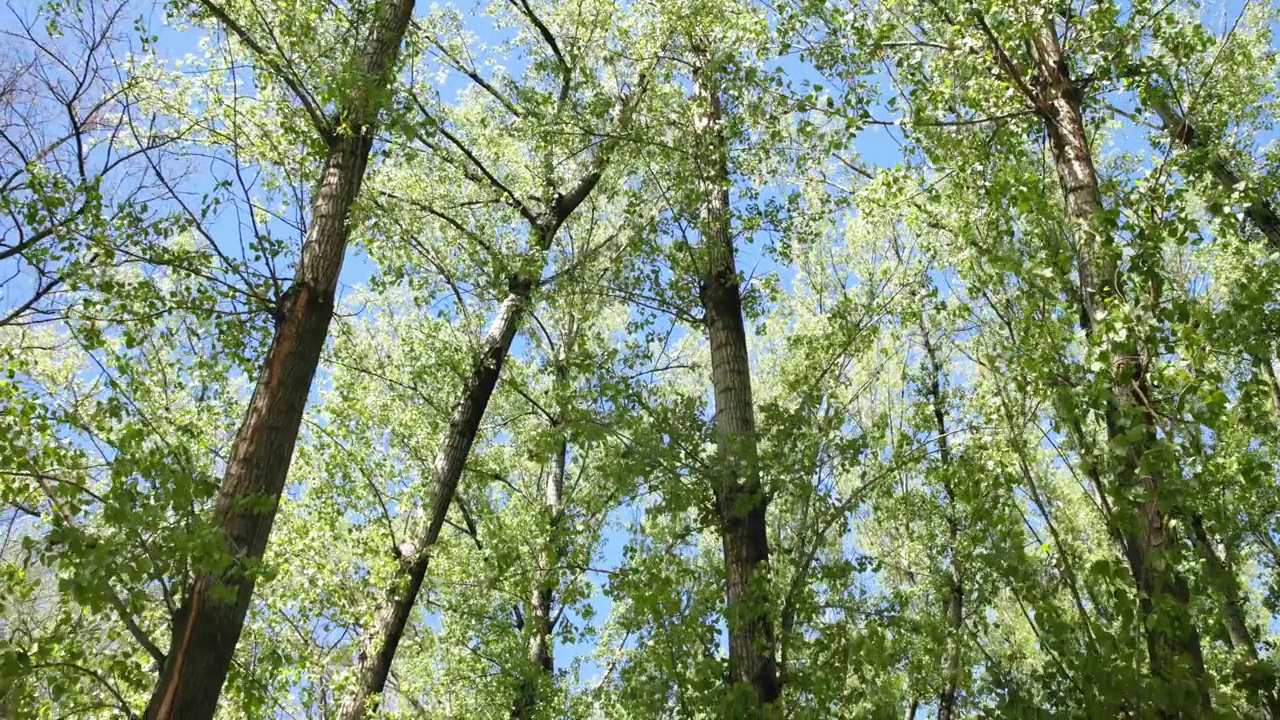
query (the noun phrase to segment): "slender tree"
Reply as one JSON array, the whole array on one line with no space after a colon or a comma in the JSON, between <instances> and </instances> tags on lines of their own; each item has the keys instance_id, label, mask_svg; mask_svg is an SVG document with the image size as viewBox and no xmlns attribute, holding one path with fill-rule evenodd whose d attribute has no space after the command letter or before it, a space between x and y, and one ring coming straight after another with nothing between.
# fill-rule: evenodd
<instances>
[{"instance_id":1,"label":"slender tree","mask_svg":"<svg viewBox=\"0 0 1280 720\"><path fill-rule=\"evenodd\" d=\"M766 522L768 498L760 477L751 373L739 278L736 266L730 190L729 147L719 78L723 61L717 50L704 41L695 44L696 65L693 76L698 114L697 135L702 167L699 179L701 210L700 224L705 270L700 287L703 321L710 346L711 378L715 396L713 424L717 449L712 485L723 548L729 652L729 679L752 692L748 714L759 714L758 707L776 704L780 696L768 581L769 547Z\"/></svg>"},{"instance_id":2,"label":"slender tree","mask_svg":"<svg viewBox=\"0 0 1280 720\"><path fill-rule=\"evenodd\" d=\"M384 591L372 627L366 630L356 669L356 687L343 701L341 716L346 720L358 720L376 706L427 571L430 550L439 537L478 430L513 341L527 315L533 293L540 284L545 260L559 230L596 189L625 132L645 87L642 78L640 86L622 94L617 100L617 120L610 139L597 148L585 174L565 190L548 188L555 198L544 206L530 205L519 199L474 153L442 126L442 145L433 140L425 141L434 152L454 154L465 177L474 184L511 202L526 225L530 242L508 283L507 292L482 342L480 351L460 392L433 467L428 494L430 506L414 516L413 524L397 553L399 570ZM559 68L566 89L572 86L574 70L566 63ZM548 35L548 45L559 48Z\"/></svg>"},{"instance_id":3,"label":"slender tree","mask_svg":"<svg viewBox=\"0 0 1280 720\"><path fill-rule=\"evenodd\" d=\"M1147 650L1152 674L1171 685L1184 672L1189 672L1200 704L1207 708L1210 702L1204 675L1204 662L1199 635L1190 608L1189 583L1164 555L1176 541L1171 534L1163 497L1158 423L1150 404L1145 354L1136 337L1113 341L1109 336L1099 347L1113 365L1110 396L1106 398L1106 432L1116 453L1111 492L1139 491L1141 498L1134 523L1121 519L1124 550L1141 596L1147 627ZM1032 85L1025 85L1024 75L993 36L991 40L997 63L1010 81L1022 88L1044 122L1069 219L1077 238L1079 256L1077 263L1080 325L1093 336L1109 332L1096 327L1110 307L1121 300L1124 291L1117 263L1118 250L1104 209L1093 155L1080 107L1079 89L1073 81L1054 21L1042 13L1028 40ZM1182 698L1169 698L1172 707L1182 706ZM1163 608L1157 620L1155 607Z\"/></svg>"}]
</instances>

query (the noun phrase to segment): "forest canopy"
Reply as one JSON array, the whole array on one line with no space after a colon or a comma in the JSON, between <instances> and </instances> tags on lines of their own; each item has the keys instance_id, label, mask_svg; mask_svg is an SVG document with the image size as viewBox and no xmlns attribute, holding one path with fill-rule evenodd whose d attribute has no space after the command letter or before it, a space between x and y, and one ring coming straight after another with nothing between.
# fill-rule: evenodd
<instances>
[{"instance_id":1,"label":"forest canopy","mask_svg":"<svg viewBox=\"0 0 1280 720\"><path fill-rule=\"evenodd\" d=\"M0 716L7 718L513 718L1280 718L1280 91L1280 6L1260 0L172 0L20 0L0 14Z\"/></svg>"}]
</instances>

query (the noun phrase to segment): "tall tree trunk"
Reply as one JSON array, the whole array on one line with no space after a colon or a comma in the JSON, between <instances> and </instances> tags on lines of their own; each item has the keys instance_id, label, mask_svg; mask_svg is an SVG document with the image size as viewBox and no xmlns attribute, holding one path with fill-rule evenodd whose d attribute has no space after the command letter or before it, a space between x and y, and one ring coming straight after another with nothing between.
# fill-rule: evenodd
<instances>
[{"instance_id":1,"label":"tall tree trunk","mask_svg":"<svg viewBox=\"0 0 1280 720\"><path fill-rule=\"evenodd\" d=\"M1156 96L1151 99L1151 104L1163 122L1166 131L1174 141L1186 148L1204 153L1210 174L1226 192L1233 192L1241 181L1240 177L1221 155L1213 149L1186 119L1161 97ZM1261 196L1252 198L1247 209L1247 215L1264 237L1272 250L1280 251L1280 217L1271 203ZM1238 600L1233 602L1224 595L1224 601L1235 608L1234 612L1228 609L1228 626L1235 625L1237 629L1228 631L1233 643L1239 650L1241 642L1245 644L1249 658L1257 659L1256 647L1250 638ZM1193 539L1213 574L1228 570L1209 543L1200 518L1195 516L1192 523ZM1269 387L1276 415L1280 418L1280 384L1277 380L1272 361L1269 357L1258 357L1256 362ZM1228 572L1232 588L1231 595L1238 596L1238 588ZM1230 619L1233 614L1239 616L1239 620Z\"/></svg>"},{"instance_id":2,"label":"tall tree trunk","mask_svg":"<svg viewBox=\"0 0 1280 720\"><path fill-rule=\"evenodd\" d=\"M767 574L769 554L766 523L767 497L761 487L748 351L730 219L728 149L722 126L722 101L714 62L706 61L694 73L696 93L703 115L698 122L706 166L702 184L702 237L706 274L702 281L701 298L709 344L715 403L714 431L718 453L713 483L718 509L726 577L726 620L728 628L730 680L753 689L752 713L777 701L781 690L777 674L774 631L770 616Z\"/></svg>"},{"instance_id":3,"label":"tall tree trunk","mask_svg":"<svg viewBox=\"0 0 1280 720\"><path fill-rule=\"evenodd\" d=\"M946 609L948 627L953 645L947 661L945 686L939 696L937 720L951 720L955 717L957 693L960 670L959 641L963 624L964 589L960 564L957 555L959 523L955 513L955 496L952 482L948 477L943 483L948 505L946 513L946 521L948 529L948 550L951 555L951 573ZM923 342L930 373L927 389L938 437L939 456L945 472L951 465L952 460L947 430L945 400L942 387L942 366L931 340L927 326L922 321L921 326Z\"/></svg>"},{"instance_id":4,"label":"tall tree trunk","mask_svg":"<svg viewBox=\"0 0 1280 720\"><path fill-rule=\"evenodd\" d=\"M1198 515L1191 518L1192 540L1206 566L1212 585L1222 597L1224 620L1229 640L1233 648L1255 663L1259 660L1257 648L1247 624L1238 579L1233 571L1214 549ZM1179 145L1202 154L1210 174L1226 193L1235 192L1242 178L1186 119L1158 94L1151 98L1152 107L1160 117L1169 136ZM1280 215L1266 198L1255 194L1246 207L1246 215L1261 233L1272 251L1280 251ZM1276 415L1280 419L1280 384L1277 380L1268 342L1268 350L1255 357L1255 364L1267 383ZM1276 687L1274 670L1268 670L1272 686L1256 693L1254 699L1268 718L1280 718L1280 688Z\"/></svg>"},{"instance_id":5,"label":"tall tree trunk","mask_svg":"<svg viewBox=\"0 0 1280 720\"><path fill-rule=\"evenodd\" d=\"M1234 650L1256 665L1260 659L1255 640L1247 622L1245 601L1242 596L1238 577L1232 566L1218 554L1204 526L1203 519L1197 514L1190 518L1190 525L1192 541L1206 567L1206 574L1211 586L1220 595L1224 625L1229 643ZM1264 717L1269 719L1280 717L1280 697L1275 686L1274 672L1268 667L1263 671L1270 687L1259 688L1256 683L1245 688L1251 702L1260 709Z\"/></svg>"},{"instance_id":6,"label":"tall tree trunk","mask_svg":"<svg viewBox=\"0 0 1280 720\"><path fill-rule=\"evenodd\" d=\"M400 570L386 588L372 628L367 632L358 659L356 689L345 699L339 716L343 720L361 720L375 705L384 688L399 643L427 571L429 550L438 538L480 424L515 335L522 322L534 287L540 280L543 265L556 233L596 188L616 146L629 125L630 117L645 87L644 82L632 95L620 98L617 135L601 145L588 172L567 192L557 192L549 207L537 210L511 197L521 215L529 222L531 237L529 252L521 260L520 269L510 281L507 295L484 340L484 347L461 394L435 462L429 521L412 529L400 556ZM474 183L491 185L493 189L509 195L507 187L477 166L463 171Z\"/></svg>"},{"instance_id":7,"label":"tall tree trunk","mask_svg":"<svg viewBox=\"0 0 1280 720\"><path fill-rule=\"evenodd\" d=\"M429 520L424 524L419 523L400 549L400 569L386 589L373 625L366 633L358 659L355 687L344 700L339 716L344 720L362 720L373 710L384 688L397 649L428 568L429 550L438 538L489 401L498 381L502 367L526 311L533 284L529 279L514 280L483 341L482 348L463 387L434 462Z\"/></svg>"},{"instance_id":8,"label":"tall tree trunk","mask_svg":"<svg viewBox=\"0 0 1280 720\"><path fill-rule=\"evenodd\" d=\"M1143 463L1148 454L1157 451L1156 417L1146 401L1150 396L1145 365L1135 339L1110 342L1105 351L1115 363L1114 375L1105 413L1108 437L1117 448L1114 489L1121 497L1138 488L1144 497L1137 503L1136 521L1124 530L1126 556L1140 594L1151 674L1165 685L1159 701L1166 712L1187 710L1189 705L1210 706L1199 635L1190 612L1188 584L1167 559L1168 546L1177 541L1169 531L1160 503L1162 478L1155 463ZM1069 218L1078 225L1078 265L1081 324L1091 336L1100 313L1118 294L1114 243L1105 218L1096 172L1080 110L1078 90L1072 83L1053 23L1048 21L1031 38L1037 110L1044 119ZM1196 688L1190 697L1179 697L1175 677L1188 672ZM1157 605L1162 613L1154 617Z\"/></svg>"},{"instance_id":9,"label":"tall tree trunk","mask_svg":"<svg viewBox=\"0 0 1280 720\"><path fill-rule=\"evenodd\" d=\"M1190 520L1191 536L1192 542L1205 565L1210 584L1222 597L1224 623L1229 643L1237 652L1243 652L1250 660L1258 660L1258 655L1255 643L1246 621L1244 606L1240 594L1238 580L1218 554L1204 527L1202 518L1194 514Z\"/></svg>"},{"instance_id":10,"label":"tall tree trunk","mask_svg":"<svg viewBox=\"0 0 1280 720\"><path fill-rule=\"evenodd\" d=\"M558 567L561 561L560 523L563 517L563 495L569 446L563 435L551 464L544 495L544 509L547 526L530 595L528 610L524 613L527 628L530 632L528 654L529 668L535 672L523 677L511 711L512 720L530 720L534 717L539 700L539 691L544 679L549 681L554 675L554 657L552 644L554 591L558 585ZM563 432L563 411L553 424L553 429ZM563 380L563 364L557 367L557 380Z\"/></svg>"},{"instance_id":11,"label":"tall tree trunk","mask_svg":"<svg viewBox=\"0 0 1280 720\"><path fill-rule=\"evenodd\" d=\"M348 215L363 181L374 134L374 123L412 13L415 0L387 0L375 6L376 22L358 57L350 60L367 82L354 91L340 110L346 130L328 132L329 152L312 207L310 224L292 285L279 302L274 336L244 419L233 443L215 511L222 538L233 560L230 569L218 574L198 573L173 619L170 647L145 713L149 720L202 720L212 718L242 629L255 584L255 567L263 556L290 464L303 412L333 313L336 288L349 236Z\"/></svg>"},{"instance_id":12,"label":"tall tree trunk","mask_svg":"<svg viewBox=\"0 0 1280 720\"><path fill-rule=\"evenodd\" d=\"M1160 117L1169 136L1179 145L1202 154L1210 174L1226 193L1234 193L1241 181L1241 177L1219 153L1196 131L1194 127L1165 100L1158 95L1153 95L1149 103ZM1268 247L1273 251L1280 252L1280 217L1273 204L1264 197L1254 194L1246 209L1246 215L1266 239ZM1256 358L1257 367L1262 373L1270 391L1274 410L1280 419L1280 384L1276 377L1268 343L1268 350Z\"/></svg>"},{"instance_id":13,"label":"tall tree trunk","mask_svg":"<svg viewBox=\"0 0 1280 720\"><path fill-rule=\"evenodd\" d=\"M1270 357L1259 357L1257 362L1267 382L1270 392L1273 408L1275 412L1277 420L1280 420L1280 379L1277 378L1274 368L1273 362Z\"/></svg>"}]
</instances>

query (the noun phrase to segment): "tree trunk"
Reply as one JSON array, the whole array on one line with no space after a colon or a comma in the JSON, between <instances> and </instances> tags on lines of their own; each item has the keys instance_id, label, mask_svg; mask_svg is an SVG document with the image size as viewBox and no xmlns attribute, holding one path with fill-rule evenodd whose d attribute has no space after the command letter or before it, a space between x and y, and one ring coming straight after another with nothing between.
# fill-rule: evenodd
<instances>
[{"instance_id":1,"label":"tree trunk","mask_svg":"<svg viewBox=\"0 0 1280 720\"><path fill-rule=\"evenodd\" d=\"M429 549L438 538L477 431L515 335L523 320L532 291L539 281L547 253L557 232L597 187L618 139L602 143L591 168L568 192L557 192L549 207L539 211L517 201L520 214L529 222L532 242L509 286L509 291L486 336L483 350L463 390L435 462L430 520L411 531L400 558L401 570L386 589L372 629L368 632L359 655L356 688L345 700L339 717L343 720L361 720L374 706L382 692L398 646L427 570ZM620 101L618 125L627 129L638 93ZM475 182L488 183L496 190L509 192L501 182L474 169L466 174Z\"/></svg>"},{"instance_id":2,"label":"tree trunk","mask_svg":"<svg viewBox=\"0 0 1280 720\"><path fill-rule=\"evenodd\" d=\"M948 625L953 645L947 661L945 686L939 697L937 719L942 720L954 720L960 668L959 644L963 623L964 588L957 553L959 523L955 513L955 497L952 483L948 477L943 483L948 504L946 515L948 530L948 550L951 555L951 566L950 590L946 607ZM947 430L945 402L942 387L942 367L930 338L928 329L922 321L921 328L930 375L927 388L938 438L939 456L944 468L950 468L952 460Z\"/></svg>"},{"instance_id":3,"label":"tree trunk","mask_svg":"<svg viewBox=\"0 0 1280 720\"><path fill-rule=\"evenodd\" d=\"M717 448L717 465L713 482L718 508L726 577L726 620L728 628L730 680L753 689L752 712L777 701L780 695L773 628L770 616L767 573L769 554L766 523L767 497L761 487L748 352L730 220L728 150L722 127L722 102L713 63L707 61L694 74L696 92L704 114L699 123L707 171L703 181L702 235L706 272L700 292L709 341L715 404L714 429Z\"/></svg>"},{"instance_id":4,"label":"tree trunk","mask_svg":"<svg viewBox=\"0 0 1280 720\"><path fill-rule=\"evenodd\" d=\"M1173 140L1186 148L1204 153L1206 163L1211 174L1221 187L1229 193L1236 190L1241 181L1239 176L1219 153L1215 151L1175 109L1161 97L1153 96L1150 104L1163 121L1166 131ZM1254 197L1246 208L1246 214L1257 228L1267 238L1268 244L1273 250L1280 251L1280 216L1264 197Z\"/></svg>"},{"instance_id":5,"label":"tree trunk","mask_svg":"<svg viewBox=\"0 0 1280 720\"><path fill-rule=\"evenodd\" d=\"M199 573L173 619L170 648L144 715L150 720L203 720L213 717L254 590L256 568L263 555L285 483L305 405L334 310L335 292L349 236L348 214L363 181L374 134L372 126L414 6L413 0L388 0L376 6L378 20L355 63L370 83L350 96L344 114L352 130L329 135L329 153L312 206L311 221L292 286L279 301L275 333L243 421L231 449L215 512L224 543L234 562L221 574Z\"/></svg>"},{"instance_id":6,"label":"tree trunk","mask_svg":"<svg viewBox=\"0 0 1280 720\"><path fill-rule=\"evenodd\" d=\"M512 708L511 717L515 720L530 720L535 716L543 679L550 681L554 673L554 657L552 644L554 592L558 585L558 567L561 561L559 526L563 517L563 493L568 451L567 442L562 438L552 461L545 491L546 537L543 542L527 611L524 615L530 634L528 654L529 667L534 673L525 673ZM552 427L563 431L561 418L557 418ZM557 379L563 379L563 364L557 370Z\"/></svg>"},{"instance_id":7,"label":"tree trunk","mask_svg":"<svg viewBox=\"0 0 1280 720\"><path fill-rule=\"evenodd\" d=\"M1173 140L1185 148L1203 153L1211 175L1227 193L1234 192L1241 181L1240 177L1219 153L1215 151L1191 125L1161 97L1156 96L1151 99L1152 107L1162 119L1166 131ZM1266 198L1255 195L1246 208L1246 214L1265 238L1270 249L1274 252L1280 252L1280 215ZM1258 369L1262 371L1270 391L1274 410L1280 419L1280 385L1275 374L1269 349L1256 358Z\"/></svg>"},{"instance_id":8,"label":"tree trunk","mask_svg":"<svg viewBox=\"0 0 1280 720\"><path fill-rule=\"evenodd\" d=\"M1191 697L1181 697L1175 692L1161 692L1160 701L1165 712L1186 710L1189 705L1210 706L1200 641L1189 607L1189 590L1185 579L1171 567L1165 553L1175 539L1167 530L1166 520L1160 507L1161 479L1158 470L1143 463L1144 456L1157 449L1156 417L1145 399L1150 398L1146 369L1135 340L1111 342L1105 349L1115 362L1112 390L1105 412L1108 437L1117 448L1114 490L1120 498L1140 487L1143 496L1136 509L1137 521L1123 531L1127 558L1140 595L1143 619L1158 619L1146 629L1148 655L1152 675L1174 691L1172 680L1183 672L1189 673L1196 687ZM1054 26L1048 21L1033 37L1030 46L1034 62L1037 110L1044 119L1069 218L1078 226L1081 323L1090 335L1100 312L1117 294L1114 243L1106 224L1096 172L1079 106L1078 92L1071 81ZM1156 606L1162 607L1160 617L1153 618Z\"/></svg>"},{"instance_id":9,"label":"tree trunk","mask_svg":"<svg viewBox=\"0 0 1280 720\"><path fill-rule=\"evenodd\" d=\"M1222 597L1224 623L1229 643L1236 651L1244 653L1250 660L1258 660L1256 645L1247 624L1239 591L1238 581L1214 548L1203 525L1203 519L1197 515L1191 517L1190 524L1192 541L1206 567L1206 573L1211 585Z\"/></svg>"},{"instance_id":10,"label":"tree trunk","mask_svg":"<svg viewBox=\"0 0 1280 720\"><path fill-rule=\"evenodd\" d=\"M1256 665L1260 659L1255 640L1247 622L1244 600L1241 596L1239 580L1233 568L1217 553L1199 515L1193 515L1190 519L1192 541L1206 567L1206 574L1211 586L1220 595L1224 625L1229 643L1234 650ZM1265 719L1280 717L1280 697L1276 693L1274 674L1268 665L1263 674L1268 678L1270 687L1260 688L1255 685L1244 688L1251 702L1260 709Z\"/></svg>"},{"instance_id":11,"label":"tree trunk","mask_svg":"<svg viewBox=\"0 0 1280 720\"><path fill-rule=\"evenodd\" d=\"M1206 565L1211 582L1222 597L1224 617L1228 638L1233 648L1255 663L1259 660L1257 648L1247 624L1237 578L1213 548L1199 516L1192 516L1192 540ZM1240 177L1219 153L1163 98L1155 95L1150 103L1160 117L1170 138L1185 148L1203 153L1210 173L1225 192L1234 192L1241 181ZM1246 215L1263 235L1271 251L1280 251L1280 216L1267 198L1255 195L1246 207ZM1256 365L1267 382L1276 416L1280 419L1280 384L1277 380L1271 356L1269 350L1254 358ZM1266 674L1272 676L1271 686L1254 695L1253 699L1268 718L1280 718L1280 688L1275 687L1274 672L1269 669Z\"/></svg>"},{"instance_id":12,"label":"tree trunk","mask_svg":"<svg viewBox=\"0 0 1280 720\"><path fill-rule=\"evenodd\" d=\"M400 549L401 570L386 589L372 628L367 632L358 659L355 688L345 699L340 712L341 720L362 720L374 709L385 685L397 649L427 571L430 548L438 538L490 398L496 386L503 364L526 311L532 285L527 279L513 282L484 339L482 349L464 385L434 463L430 518L424 526L420 522Z\"/></svg>"},{"instance_id":13,"label":"tree trunk","mask_svg":"<svg viewBox=\"0 0 1280 720\"><path fill-rule=\"evenodd\" d=\"M1270 357L1257 358L1257 362L1265 377L1269 388L1272 401L1273 409L1276 414L1277 420L1280 420L1280 379L1277 379L1272 360Z\"/></svg>"}]
</instances>

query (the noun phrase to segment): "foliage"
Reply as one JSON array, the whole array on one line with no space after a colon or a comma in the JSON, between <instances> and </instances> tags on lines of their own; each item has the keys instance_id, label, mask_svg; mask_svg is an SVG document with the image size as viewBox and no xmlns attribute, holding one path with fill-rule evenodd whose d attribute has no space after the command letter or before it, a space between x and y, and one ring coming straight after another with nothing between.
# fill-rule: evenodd
<instances>
[{"instance_id":1,"label":"foliage","mask_svg":"<svg viewBox=\"0 0 1280 720\"><path fill-rule=\"evenodd\" d=\"M215 528L217 488L310 225L310 209L350 97L383 108L352 223L338 303L244 631L219 706L219 717L336 717L385 586L402 568L405 537L430 514L436 455L494 314L522 279L539 278L449 510L379 710L384 717L690 718L739 716L752 691L727 681L726 569L716 499L715 407L705 312L706 106L697 73L715 71L722 103L729 204L747 334L770 552L764 585L784 699L759 717L1247 717L1280 711L1276 618L1280 610L1280 379L1280 232L1259 219L1279 206L1277 8L1265 3L886 0L851 2L688 0L420 4L385 98L349 63L378 11L375 2L195 2L156 9L116 0L11 9L0 62L0 582L0 706L8 717L140 717L163 662L184 587L233 563ZM1047 31L1060 43L1067 101L1079 109L1102 206L1088 224L1074 212L1034 45ZM1135 576L1132 548L1143 516L1163 522L1155 572L1186 591L1148 592ZM1183 618L1194 628L1202 661L1160 667L1148 643L1178 633ZM539 235L582 177L598 180L563 224ZM1089 267L1111 268L1101 300L1089 300Z\"/></svg>"}]
</instances>

